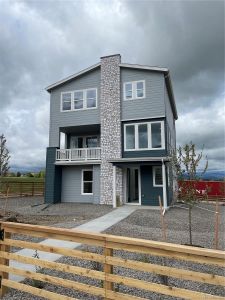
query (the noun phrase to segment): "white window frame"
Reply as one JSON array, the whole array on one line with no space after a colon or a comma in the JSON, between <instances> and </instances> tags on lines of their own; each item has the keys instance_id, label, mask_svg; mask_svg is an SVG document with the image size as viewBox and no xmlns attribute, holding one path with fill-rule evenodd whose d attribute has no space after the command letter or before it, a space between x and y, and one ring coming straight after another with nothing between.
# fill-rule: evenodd
<instances>
[{"instance_id":1,"label":"white window frame","mask_svg":"<svg viewBox=\"0 0 225 300\"><path fill-rule=\"evenodd\" d=\"M94 184L93 175L93 169L82 169L81 172L81 195L93 195L93 182ZM92 193L84 193L84 182L92 182ZM84 179L84 172L87 171L92 171L92 181L86 181L82 180Z\"/></svg>"},{"instance_id":2,"label":"white window frame","mask_svg":"<svg viewBox=\"0 0 225 300\"><path fill-rule=\"evenodd\" d=\"M98 107L98 92L97 88L89 88L87 89L82 89L71 91L69 91L61 92L61 100L60 111L63 112L72 112L70 111L76 112L74 111L88 110L97 109ZM74 108L74 93L76 92L83 92L84 96L83 101L83 108L77 109ZM90 90L95 90L96 92L96 106L94 107L87 107L87 91L89 91ZM68 94L66 93L71 93L71 110L63 110L63 94Z\"/></svg>"},{"instance_id":3,"label":"white window frame","mask_svg":"<svg viewBox=\"0 0 225 300\"><path fill-rule=\"evenodd\" d=\"M165 138L164 125L164 121L150 121L152 122L128 123L124 124L124 151L136 151L155 150L164 150L165 148ZM161 147L159 148L152 148L152 141L151 124L153 124L154 123L160 123L161 125ZM139 144L138 127L140 125L144 125L147 124L148 145L148 147L146 148L139 148ZM135 128L135 148L133 149L127 149L126 144L126 127L133 125Z\"/></svg>"},{"instance_id":4,"label":"white window frame","mask_svg":"<svg viewBox=\"0 0 225 300\"><path fill-rule=\"evenodd\" d=\"M124 82L123 87L123 97L125 101L141 99L144 99L146 97L145 80L137 80L139 81ZM143 83L143 96L141 97L137 97L137 83L138 83L141 82ZM131 84L132 86L132 97L130 98L126 98L126 84Z\"/></svg>"},{"instance_id":5,"label":"white window frame","mask_svg":"<svg viewBox=\"0 0 225 300\"><path fill-rule=\"evenodd\" d=\"M60 110L63 112L70 112L72 109L72 102L73 92L71 91L65 91L67 92L62 92L61 95L61 101ZM71 108L70 110L63 110L63 95L65 94L69 94L70 92L71 96L70 100ZM68 100L67 102L69 102Z\"/></svg>"},{"instance_id":6,"label":"white window frame","mask_svg":"<svg viewBox=\"0 0 225 300\"><path fill-rule=\"evenodd\" d=\"M153 166L153 187L163 187L163 173L162 176L162 184L159 185L158 183L157 185L155 181L156 169L161 168L161 172L162 170L162 166Z\"/></svg>"}]
</instances>

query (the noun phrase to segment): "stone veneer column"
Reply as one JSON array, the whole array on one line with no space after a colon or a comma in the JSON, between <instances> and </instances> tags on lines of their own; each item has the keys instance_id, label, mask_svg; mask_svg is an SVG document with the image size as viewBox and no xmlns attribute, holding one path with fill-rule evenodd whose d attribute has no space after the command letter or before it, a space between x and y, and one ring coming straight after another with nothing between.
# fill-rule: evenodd
<instances>
[{"instance_id":1,"label":"stone veneer column","mask_svg":"<svg viewBox=\"0 0 225 300\"><path fill-rule=\"evenodd\" d=\"M121 158L121 114L120 91L120 69L119 65L121 61L121 55L112 55L112 56L101 57L101 104L100 108L101 112L101 175L101 195L100 204L112 204L113 194L113 169L112 164L107 161L111 159ZM117 194L122 195L122 180L121 171L117 170L118 175L116 180Z\"/></svg>"}]
</instances>

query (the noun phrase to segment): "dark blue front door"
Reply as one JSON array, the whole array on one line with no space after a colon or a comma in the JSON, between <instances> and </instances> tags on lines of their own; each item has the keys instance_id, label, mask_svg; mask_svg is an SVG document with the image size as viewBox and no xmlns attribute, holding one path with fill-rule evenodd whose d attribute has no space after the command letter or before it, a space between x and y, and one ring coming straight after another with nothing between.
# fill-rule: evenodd
<instances>
[{"instance_id":1,"label":"dark blue front door","mask_svg":"<svg viewBox=\"0 0 225 300\"><path fill-rule=\"evenodd\" d=\"M144 205L157 206L159 205L158 196L163 196L163 191L162 187L154 187L153 184L153 170L152 166L147 165L145 166L141 166L141 204Z\"/></svg>"}]
</instances>

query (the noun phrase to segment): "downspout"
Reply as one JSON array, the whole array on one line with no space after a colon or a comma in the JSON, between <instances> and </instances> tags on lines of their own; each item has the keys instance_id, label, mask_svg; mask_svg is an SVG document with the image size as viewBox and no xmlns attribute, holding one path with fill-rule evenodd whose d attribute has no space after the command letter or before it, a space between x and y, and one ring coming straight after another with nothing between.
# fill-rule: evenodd
<instances>
[{"instance_id":1,"label":"downspout","mask_svg":"<svg viewBox=\"0 0 225 300\"><path fill-rule=\"evenodd\" d=\"M164 160L162 158L162 169L163 185L163 207L165 211L168 208L167 203L167 196L166 181L166 173Z\"/></svg>"}]
</instances>

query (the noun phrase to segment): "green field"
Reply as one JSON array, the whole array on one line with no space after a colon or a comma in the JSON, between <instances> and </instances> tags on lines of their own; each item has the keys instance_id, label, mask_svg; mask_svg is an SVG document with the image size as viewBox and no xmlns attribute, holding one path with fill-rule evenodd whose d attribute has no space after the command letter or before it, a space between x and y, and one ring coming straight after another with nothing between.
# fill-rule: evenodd
<instances>
[{"instance_id":1,"label":"green field","mask_svg":"<svg viewBox=\"0 0 225 300\"><path fill-rule=\"evenodd\" d=\"M26 177L3 177L1 178L0 179L0 191L1 193L6 194L7 189L9 192L9 194L21 196L28 195L32 195L43 194L44 190L44 178Z\"/></svg>"},{"instance_id":2,"label":"green field","mask_svg":"<svg viewBox=\"0 0 225 300\"><path fill-rule=\"evenodd\" d=\"M44 178L28 177L2 177L1 179L0 177L0 182L44 182L45 180Z\"/></svg>"}]
</instances>

